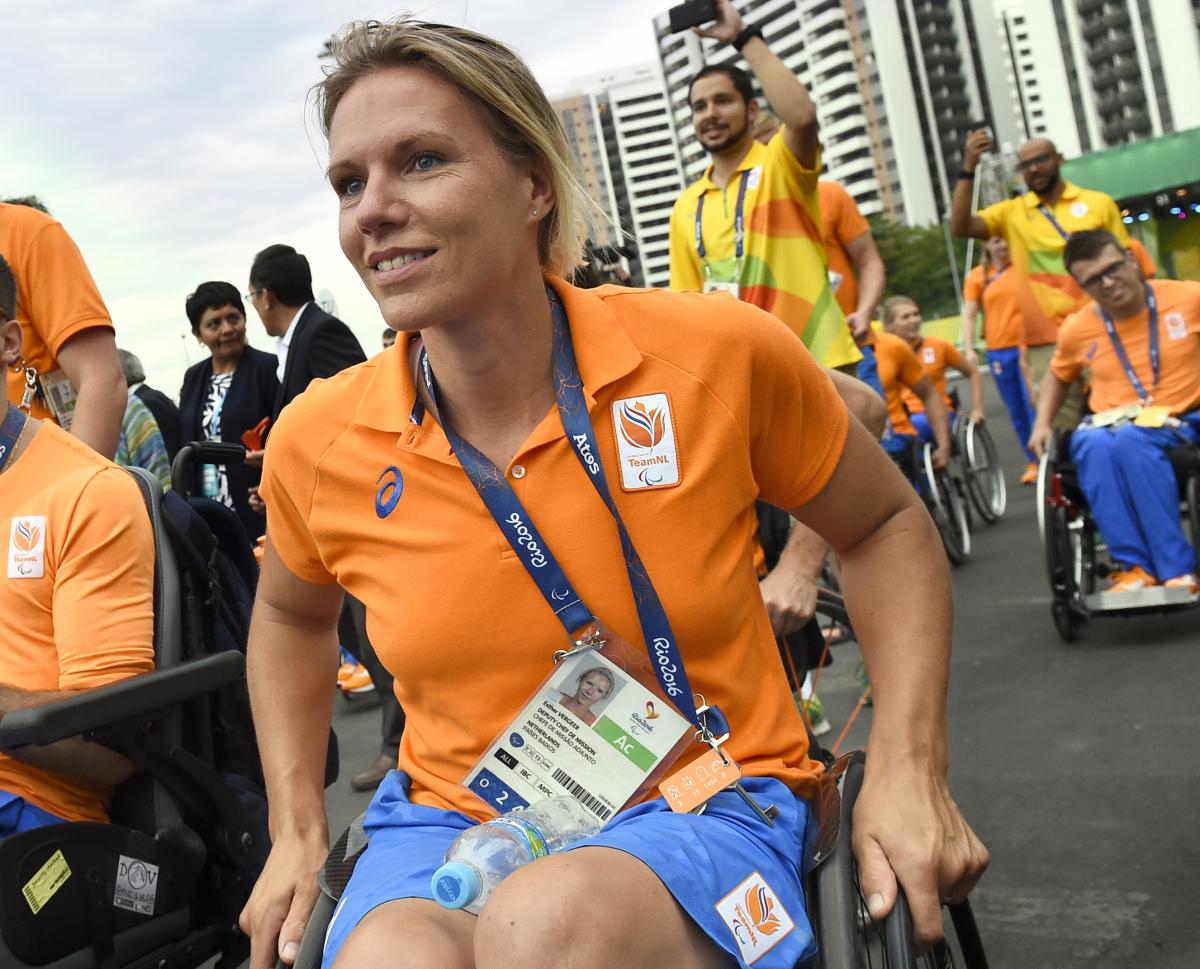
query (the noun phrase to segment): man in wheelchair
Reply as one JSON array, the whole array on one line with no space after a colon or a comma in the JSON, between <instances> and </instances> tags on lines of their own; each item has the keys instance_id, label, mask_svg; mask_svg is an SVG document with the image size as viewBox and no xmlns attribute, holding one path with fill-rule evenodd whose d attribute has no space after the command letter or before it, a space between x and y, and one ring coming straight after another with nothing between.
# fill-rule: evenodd
<instances>
[{"instance_id":1,"label":"man in wheelchair","mask_svg":"<svg viewBox=\"0 0 1200 969\"><path fill-rule=\"evenodd\" d=\"M1059 332L1055 354L1041 388L1037 416L1028 445L1036 455L1044 454L1051 436L1052 424L1071 383L1087 368L1091 375L1091 411L1071 436L1068 453L1077 467L1079 483L1118 570L1113 575L1112 592L1126 592L1158 585L1197 591L1196 554L1181 526L1179 486L1167 452L1200 439L1200 282L1144 279L1133 256L1106 230L1073 233L1063 254L1066 268L1094 302L1065 320Z\"/></svg>"},{"instance_id":2,"label":"man in wheelchair","mask_svg":"<svg viewBox=\"0 0 1200 969\"><path fill-rule=\"evenodd\" d=\"M926 421L936 445L932 457L934 469L945 470L951 458L952 446L949 413L945 402L907 341L889 331L878 335L876 351L880 381L885 393L890 431L884 435L880 443L911 479L914 480L911 455L922 439L905 404L904 395L906 390L923 404Z\"/></svg>"},{"instance_id":3,"label":"man in wheelchair","mask_svg":"<svg viewBox=\"0 0 1200 969\"><path fill-rule=\"evenodd\" d=\"M946 369L951 365L969 378L973 405L968 420L981 423L985 418L983 381L978 367L971 363L949 342L933 335L926 336L921 333L922 317L920 308L916 302L907 296L894 296L885 301L880 310L885 331L904 340L918 357L926 375L931 379L937 392L947 406L952 426L957 420L955 404L947 390ZM915 394L906 389L902 391L902 398L918 436L924 441L934 441L934 434L922 400Z\"/></svg>"},{"instance_id":4,"label":"man in wheelchair","mask_svg":"<svg viewBox=\"0 0 1200 969\"><path fill-rule=\"evenodd\" d=\"M127 474L55 425L31 418L7 402L0 430L0 508L4 508L3 536L7 541L7 564L0 590L0 717L148 671L153 667L153 557L145 553L153 544L150 527L136 484ZM132 773L132 763L105 747L75 737L42 747L24 747L15 756L0 752L0 837L61 821L106 820L106 800L113 786ZM22 328L15 319L16 283L8 264L0 257L0 357L6 370L21 363Z\"/></svg>"}]
</instances>

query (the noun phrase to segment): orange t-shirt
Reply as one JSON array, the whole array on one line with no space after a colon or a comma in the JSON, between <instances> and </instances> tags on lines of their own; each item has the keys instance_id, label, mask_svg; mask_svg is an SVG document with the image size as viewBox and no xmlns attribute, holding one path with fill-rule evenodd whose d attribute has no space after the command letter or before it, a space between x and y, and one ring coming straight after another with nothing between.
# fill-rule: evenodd
<instances>
[{"instance_id":1,"label":"orange t-shirt","mask_svg":"<svg viewBox=\"0 0 1200 969\"><path fill-rule=\"evenodd\" d=\"M822 233L827 255L829 272L841 277L835 289L836 300L846 314L853 313L857 309L858 293L858 284L852 261L845 247L870 229L869 224L859 210L852 196L839 183L822 178L818 183L818 195L821 213Z\"/></svg>"},{"instance_id":2,"label":"orange t-shirt","mask_svg":"<svg viewBox=\"0 0 1200 969\"><path fill-rule=\"evenodd\" d=\"M1155 405L1168 406L1175 415L1200 409L1200 283L1189 281L1155 280L1150 282L1158 303L1160 372L1158 385L1154 385L1150 355L1148 310L1128 319L1115 320L1115 327L1133 369ZM1106 331L1097 305L1092 303L1063 322L1051 368L1056 377L1064 383L1073 382L1086 366L1090 368L1091 384L1090 407L1096 412L1139 402L1138 398Z\"/></svg>"},{"instance_id":3,"label":"orange t-shirt","mask_svg":"<svg viewBox=\"0 0 1200 969\"><path fill-rule=\"evenodd\" d=\"M59 223L46 214L26 206L0 203L0 254L12 268L18 287L16 317L23 325L23 356L41 375L58 370L57 354L68 340L82 331L95 327L113 328L110 316L76 244ZM7 395L9 402L20 403L25 386L23 374L10 372L8 376ZM38 396L31 416L54 420Z\"/></svg>"},{"instance_id":4,"label":"orange t-shirt","mask_svg":"<svg viewBox=\"0 0 1200 969\"><path fill-rule=\"evenodd\" d=\"M1023 285L1020 277L1011 266L999 271L993 269L985 285L983 267L977 265L968 274L964 282L964 299L981 305L984 317L984 336L987 349L1001 349L1019 346L1038 346L1054 344L1057 338L1057 328L1034 297L1029 287Z\"/></svg>"},{"instance_id":5,"label":"orange t-shirt","mask_svg":"<svg viewBox=\"0 0 1200 969\"><path fill-rule=\"evenodd\" d=\"M916 435L916 431L911 422L904 398L905 389L911 390L926 375L922 364L907 342L895 335L887 332L878 332L875 349L880 381L885 393L890 424L896 433Z\"/></svg>"},{"instance_id":6,"label":"orange t-shirt","mask_svg":"<svg viewBox=\"0 0 1200 969\"><path fill-rule=\"evenodd\" d=\"M87 690L153 669L153 537L143 500L130 475L47 421L40 426L26 448L0 476L0 508L4 509L2 538L7 541L8 566L0 584L0 656L0 682L30 692ZM20 796L48 812L69 820L106 820L105 802L109 793L103 786L36 767L0 753L0 789ZM12 577L18 570L31 570L29 578Z\"/></svg>"},{"instance_id":7,"label":"orange t-shirt","mask_svg":"<svg viewBox=\"0 0 1200 969\"><path fill-rule=\"evenodd\" d=\"M721 707L733 728L729 749L748 774L777 776L806 797L820 768L807 757L807 743L759 590L754 564L755 498L794 510L821 492L841 458L848 426L847 409L798 336L766 312L722 293L707 295L609 287L581 291L551 277L566 310L603 465L618 506L670 618L693 688ZM566 635L461 469L440 426L427 414L418 425L411 420L416 393L405 353L395 351L313 384L286 409L270 439L261 489L269 510L267 534L285 564L300 580L339 584L366 605L368 632L408 717L398 764L412 779L412 801L487 818L493 811L461 784L469 769L545 678ZM633 645L643 641L614 524L583 472L554 407L520 448L504 474L592 612ZM620 456L613 416L616 405L650 394L666 394L668 411L653 443L638 445L650 461L666 457L677 461L679 484L630 490L635 458ZM381 476L402 489L393 510L382 517L375 502ZM666 456L663 425L673 428L675 452Z\"/></svg>"},{"instance_id":8,"label":"orange t-shirt","mask_svg":"<svg viewBox=\"0 0 1200 969\"><path fill-rule=\"evenodd\" d=\"M947 407L951 407L952 403L947 391L947 383L946 372L947 366L952 366L965 373L965 363L957 348L942 338L935 336L922 336L916 346L912 348L923 368L925 375L931 378L935 387L946 403ZM904 403L911 413L924 412L924 405L920 398L906 388L902 391Z\"/></svg>"}]
</instances>

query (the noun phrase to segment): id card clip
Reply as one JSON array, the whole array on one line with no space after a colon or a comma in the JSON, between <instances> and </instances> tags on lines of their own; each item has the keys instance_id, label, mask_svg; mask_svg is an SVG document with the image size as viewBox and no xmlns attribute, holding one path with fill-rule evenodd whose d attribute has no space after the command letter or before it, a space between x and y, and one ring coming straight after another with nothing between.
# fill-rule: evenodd
<instances>
[{"instance_id":1,"label":"id card clip","mask_svg":"<svg viewBox=\"0 0 1200 969\"><path fill-rule=\"evenodd\" d=\"M734 767L733 782L729 785L767 825L773 827L780 810L771 803L764 808L754 799L741 783L741 770L734 760L723 750L722 745L728 742L730 735L728 723L720 710L707 704L702 696L697 696L700 701L697 707L700 725L695 739L710 746L719 757L723 765Z\"/></svg>"},{"instance_id":2,"label":"id card clip","mask_svg":"<svg viewBox=\"0 0 1200 969\"><path fill-rule=\"evenodd\" d=\"M13 369L24 372L25 385L19 409L29 415L38 391L38 374L36 370L26 364L25 359L20 358Z\"/></svg>"},{"instance_id":3,"label":"id card clip","mask_svg":"<svg viewBox=\"0 0 1200 969\"><path fill-rule=\"evenodd\" d=\"M608 642L603 632L597 625L593 624L577 639L571 641L572 645L569 650L556 650L553 656L553 661L556 665L568 659L590 650L601 650Z\"/></svg>"}]
</instances>

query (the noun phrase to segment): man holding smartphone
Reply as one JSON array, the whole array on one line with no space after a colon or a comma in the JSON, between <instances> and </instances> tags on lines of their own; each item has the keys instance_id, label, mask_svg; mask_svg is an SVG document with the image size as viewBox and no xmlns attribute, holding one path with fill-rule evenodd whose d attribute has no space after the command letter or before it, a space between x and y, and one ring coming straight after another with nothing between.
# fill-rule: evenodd
<instances>
[{"instance_id":1,"label":"man holding smartphone","mask_svg":"<svg viewBox=\"0 0 1200 969\"><path fill-rule=\"evenodd\" d=\"M732 45L746 59L754 75L733 66L706 66L692 81L689 96L696 135L713 160L703 177L685 189L673 208L670 232L670 285L673 290L707 292L721 289L771 312L799 336L821 364L854 374L860 356L829 280L827 259L822 237L817 185L821 159L816 110L804 86L764 41L761 27L747 26L729 0L715 0L715 25L695 33ZM755 78L784 125L765 145L754 140L754 124L760 110L752 89Z\"/></svg>"}]
</instances>

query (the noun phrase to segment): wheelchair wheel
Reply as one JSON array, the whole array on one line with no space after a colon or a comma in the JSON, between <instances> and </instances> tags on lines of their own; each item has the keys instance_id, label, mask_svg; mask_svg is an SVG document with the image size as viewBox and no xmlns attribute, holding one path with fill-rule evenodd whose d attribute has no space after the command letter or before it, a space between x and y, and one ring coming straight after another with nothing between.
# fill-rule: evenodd
<instances>
[{"instance_id":1,"label":"wheelchair wheel","mask_svg":"<svg viewBox=\"0 0 1200 969\"><path fill-rule=\"evenodd\" d=\"M962 564L970 554L971 546L970 528L965 507L965 499L947 472L935 470L932 463L933 446L926 443L923 453L923 468L926 486L925 490L930 513L941 536L947 556L952 565Z\"/></svg>"},{"instance_id":2,"label":"wheelchair wheel","mask_svg":"<svg viewBox=\"0 0 1200 969\"><path fill-rule=\"evenodd\" d=\"M1005 514L1007 497L1005 481L996 446L986 426L975 422L968 422L962 433L962 443L963 463L966 488L972 504L986 523L994 523Z\"/></svg>"},{"instance_id":3,"label":"wheelchair wheel","mask_svg":"<svg viewBox=\"0 0 1200 969\"><path fill-rule=\"evenodd\" d=\"M811 916L818 943L816 966L820 969L861 969L878 966L893 969L956 969L986 969L987 961L969 902L949 907L950 921L946 939L924 957L916 957L913 942L911 916L902 890L893 909L882 924L875 923L868 914L851 845L853 807L862 783L865 760L862 751L842 757L830 770L831 775L839 775L840 803L836 803L837 819L835 841L822 855L807 888Z\"/></svg>"},{"instance_id":4,"label":"wheelchair wheel","mask_svg":"<svg viewBox=\"0 0 1200 969\"><path fill-rule=\"evenodd\" d=\"M1078 639L1088 618L1084 597L1093 590L1095 573L1094 550L1090 524L1086 517L1072 518L1065 507L1045 507L1044 551L1052 596L1051 611L1056 630L1065 642L1073 642Z\"/></svg>"}]
</instances>

